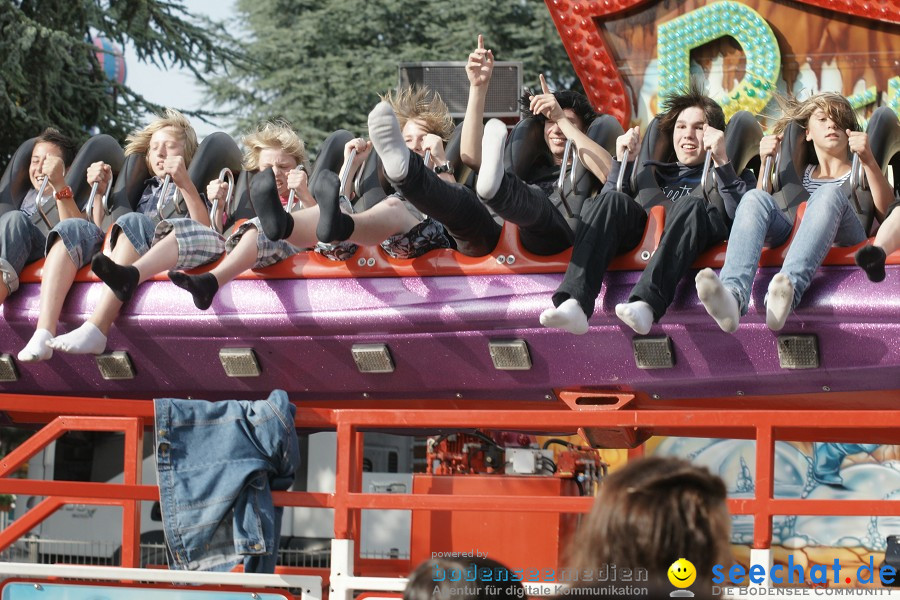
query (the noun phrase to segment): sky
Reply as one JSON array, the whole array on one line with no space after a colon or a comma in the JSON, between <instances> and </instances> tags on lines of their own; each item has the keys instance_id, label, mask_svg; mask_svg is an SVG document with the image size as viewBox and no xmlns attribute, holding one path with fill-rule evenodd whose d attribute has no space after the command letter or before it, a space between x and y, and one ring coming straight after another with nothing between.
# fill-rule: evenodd
<instances>
[{"instance_id":1,"label":"sky","mask_svg":"<svg viewBox=\"0 0 900 600\"><path fill-rule=\"evenodd\" d=\"M214 110L206 101L201 86L190 72L184 69L173 68L165 70L153 65L139 62L132 46L125 49L126 76L126 84L149 100L164 105L173 105L179 108L190 109L204 108ZM220 20L226 21L235 14L235 0L183 0L184 5L191 14L204 15ZM208 124L193 118L192 123L200 139L213 132L227 129L224 123Z\"/></svg>"}]
</instances>

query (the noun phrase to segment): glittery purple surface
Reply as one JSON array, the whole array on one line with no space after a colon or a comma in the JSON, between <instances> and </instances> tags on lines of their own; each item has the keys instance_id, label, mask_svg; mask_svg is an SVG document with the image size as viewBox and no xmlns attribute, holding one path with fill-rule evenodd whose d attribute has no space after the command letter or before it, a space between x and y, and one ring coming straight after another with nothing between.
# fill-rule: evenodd
<instances>
[{"instance_id":1,"label":"glittery purple surface","mask_svg":"<svg viewBox=\"0 0 900 600\"><path fill-rule=\"evenodd\" d=\"M900 389L900 268L891 266L885 283L871 285L858 268L830 267L819 272L797 311L790 316L782 334L816 334L819 344L820 368L790 371L780 368L775 334L766 328L763 296L774 269L762 269L753 291L751 309L734 336L721 332L697 301L692 278L682 283L671 309L649 335L670 335L675 351L675 367L647 371L636 368L632 346L633 333L614 316L613 305L625 300L639 272L610 272L586 336L541 328L537 319L561 279L561 274L454 277L287 280L239 280L223 287L209 312L196 310L189 295L165 280L144 284L111 330L107 351L128 350L136 367L136 378L125 381L102 380L93 357L57 354L39 364L18 364L20 380L0 385L3 392L148 397L166 396L210 398L260 397L275 387L288 390L295 399L379 398L404 399L482 398L544 400L555 389L578 387L644 392L670 398L821 392ZM38 310L38 285L26 284L1 307L0 352L15 355L32 333ZM527 371L498 371L492 366L488 340L525 339L534 365ZM387 343L397 369L388 375L359 373L349 351L354 343ZM99 296L100 284L76 283L62 313L60 331L68 331L84 321ZM263 369L257 378L227 378L218 357L220 348L253 347Z\"/></svg>"}]
</instances>

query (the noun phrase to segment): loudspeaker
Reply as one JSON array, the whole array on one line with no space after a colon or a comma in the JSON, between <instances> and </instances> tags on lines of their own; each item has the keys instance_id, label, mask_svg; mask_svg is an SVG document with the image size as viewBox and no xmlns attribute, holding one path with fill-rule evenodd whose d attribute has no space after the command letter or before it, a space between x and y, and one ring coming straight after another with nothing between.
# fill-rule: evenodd
<instances>
[{"instance_id":1,"label":"loudspeaker","mask_svg":"<svg viewBox=\"0 0 900 600\"><path fill-rule=\"evenodd\" d=\"M399 84L401 88L414 85L425 86L439 93L455 119L464 118L468 98L469 84L465 69L466 61L427 61L419 62L401 63L399 67ZM490 118L519 117L518 101L522 94L523 80L523 63L510 61L495 62L485 106L485 117Z\"/></svg>"}]
</instances>

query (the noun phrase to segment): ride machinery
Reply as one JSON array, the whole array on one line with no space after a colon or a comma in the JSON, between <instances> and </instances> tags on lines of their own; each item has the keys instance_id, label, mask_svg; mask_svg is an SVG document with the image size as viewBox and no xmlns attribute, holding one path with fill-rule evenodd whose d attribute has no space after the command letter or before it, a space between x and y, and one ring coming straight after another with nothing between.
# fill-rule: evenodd
<instances>
[{"instance_id":1,"label":"ride machinery","mask_svg":"<svg viewBox=\"0 0 900 600\"><path fill-rule=\"evenodd\" d=\"M900 422L900 252L888 256L886 281L873 285L852 260L857 247L833 249L781 333L766 328L763 297L788 245L764 250L748 313L733 336L722 332L699 305L691 278L682 283L671 308L647 336L637 336L617 319L612 307L625 300L660 241L666 214L654 207L640 246L613 261L585 336L540 327L538 317L559 284L571 253L537 257L521 247L515 226L506 224L496 249L478 259L442 249L409 261L389 259L379 248L361 248L346 262L332 262L310 251L241 277L221 289L210 311L199 311L162 276L141 286L109 334L108 353L97 357L59 354L39 364L16 364L12 357L30 337L39 308L40 263L23 275L21 289L3 305L0 410L15 424L48 424L15 452L0 460L0 492L44 496L44 500L0 533L1 550L59 507L72 503L122 506L122 567L139 567L139 503L158 499L156 488L141 484L141 448L145 427L152 426L152 398L255 399L284 388L298 407L296 425L303 431L337 431L336 483L333 493L276 492L281 505L335 510L330 570L279 570L281 579L240 580L240 585L302 589L302 595L319 596L323 577L331 594L347 599L354 590L398 591L403 581L377 576L402 574L435 551L482 549L516 567L524 561L509 530L521 526L532 541L566 537L573 514L589 510L593 487L607 466L581 444L638 453L651 435L755 439L755 495L731 501L733 513L753 516L750 562L770 565L773 515L900 515L898 502L775 499L775 441L899 443ZM656 0L547 0L547 7L588 96L613 132L637 124L650 131L659 98L700 76L734 122L764 113L775 92L829 89L848 95L866 123L876 158L897 187L900 183L900 71L893 48L900 47L900 8L890 0L804 0L787 4L769 0L660 2ZM125 432L125 479L117 484L38 482L8 476L47 442L76 429ZM429 471L410 494L361 494L363 433L372 431L436 435L428 449ZM362 509L407 509L415 513L410 558L385 561L360 560L358 546ZM762 128L754 122L728 138L729 157L780 187L796 178L800 154L785 150L770 170L755 157ZM80 274L62 313L63 329L89 316L102 285L86 268ZM498 433L582 435L580 444L558 439L547 449L505 454L498 450ZM95 568L68 574L99 579L161 581L167 576ZM854 178L853 200L861 219L871 219L871 196L864 181ZM725 245L702 254L694 267L721 267ZM470 526L438 526L434 515L464 515ZM556 568L560 550L555 544L536 566ZM502 536L475 518L486 513L505 525ZM16 566L16 575L45 577L38 567ZM544 473L555 473L558 484L527 484ZM660 149L645 142L641 158L657 158ZM521 515L550 517L531 527ZM227 210L233 220L242 215L239 201Z\"/></svg>"}]
</instances>

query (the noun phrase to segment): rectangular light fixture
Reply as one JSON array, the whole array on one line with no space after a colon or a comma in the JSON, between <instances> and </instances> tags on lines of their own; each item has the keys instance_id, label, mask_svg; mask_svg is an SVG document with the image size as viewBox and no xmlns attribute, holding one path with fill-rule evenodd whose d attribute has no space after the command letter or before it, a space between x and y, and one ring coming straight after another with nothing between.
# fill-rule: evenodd
<instances>
[{"instance_id":1,"label":"rectangular light fixture","mask_svg":"<svg viewBox=\"0 0 900 600\"><path fill-rule=\"evenodd\" d=\"M357 367L361 373L392 373L395 367L391 354L387 345L382 343L368 343L366 344L354 344L352 347L352 355Z\"/></svg>"},{"instance_id":2,"label":"rectangular light fixture","mask_svg":"<svg viewBox=\"0 0 900 600\"><path fill-rule=\"evenodd\" d=\"M229 377L258 377L261 373L259 363L254 351L252 348L224 348L219 350L219 357L225 373Z\"/></svg>"},{"instance_id":3,"label":"rectangular light fixture","mask_svg":"<svg viewBox=\"0 0 900 600\"><path fill-rule=\"evenodd\" d=\"M18 380L19 376L13 357L9 354L0 354L0 382L14 382Z\"/></svg>"},{"instance_id":4,"label":"rectangular light fixture","mask_svg":"<svg viewBox=\"0 0 900 600\"><path fill-rule=\"evenodd\" d=\"M95 356L95 360L100 373L103 378L107 380L120 380L131 379L135 377L135 369L127 351L115 351L110 353L102 354Z\"/></svg>"},{"instance_id":5,"label":"rectangular light fixture","mask_svg":"<svg viewBox=\"0 0 900 600\"><path fill-rule=\"evenodd\" d=\"M489 345L490 355L496 370L529 370L533 367L529 349L526 341L521 339L514 340L490 340Z\"/></svg>"},{"instance_id":6,"label":"rectangular light fixture","mask_svg":"<svg viewBox=\"0 0 900 600\"><path fill-rule=\"evenodd\" d=\"M817 336L810 334L803 335L780 335L777 339L777 347L780 366L784 369L810 369L819 367L819 354Z\"/></svg>"},{"instance_id":7,"label":"rectangular light fixture","mask_svg":"<svg viewBox=\"0 0 900 600\"><path fill-rule=\"evenodd\" d=\"M641 369L655 369L672 368L675 364L675 357L671 339L667 336L662 336L658 337L637 337L632 339L633 349L636 366Z\"/></svg>"}]
</instances>

